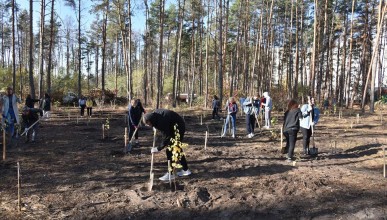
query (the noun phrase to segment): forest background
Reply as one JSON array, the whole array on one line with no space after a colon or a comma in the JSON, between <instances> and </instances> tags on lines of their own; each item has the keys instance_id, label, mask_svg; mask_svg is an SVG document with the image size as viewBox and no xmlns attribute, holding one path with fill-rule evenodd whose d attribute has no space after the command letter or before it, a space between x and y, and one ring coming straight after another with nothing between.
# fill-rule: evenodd
<instances>
[{"instance_id":1,"label":"forest background","mask_svg":"<svg viewBox=\"0 0 387 220\"><path fill-rule=\"evenodd\" d=\"M171 97L170 105L176 106L176 94L190 94L189 105L209 106L213 95L218 95L222 102L229 96L244 96L269 91L276 102L277 107L282 108L288 98L304 99L306 95L312 94L320 104L325 99L336 102L340 106L351 107L360 103L364 111L366 104L373 113L375 101L387 92L382 89L386 87L385 67L386 25L385 19L386 1L368 0L234 0L177 0L173 1L157 0L152 1L114 0L39 0L0 0L1 39L0 68L0 87L13 86L17 94L23 98L28 94L40 98L46 91L58 102L68 92L99 98L104 94L108 97L124 97L122 102L129 98L141 98L145 105L159 108L167 102L164 97ZM70 11L71 15L64 16L62 11Z\"/></svg>"}]
</instances>

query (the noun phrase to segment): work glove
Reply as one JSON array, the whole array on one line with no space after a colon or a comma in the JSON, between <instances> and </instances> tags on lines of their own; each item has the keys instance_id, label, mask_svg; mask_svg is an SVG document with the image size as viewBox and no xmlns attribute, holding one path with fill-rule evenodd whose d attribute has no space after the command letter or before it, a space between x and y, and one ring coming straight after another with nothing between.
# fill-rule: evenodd
<instances>
[{"instance_id":1,"label":"work glove","mask_svg":"<svg viewBox=\"0 0 387 220\"><path fill-rule=\"evenodd\" d=\"M139 126L134 126L135 129L139 128L137 127Z\"/></svg>"},{"instance_id":2,"label":"work glove","mask_svg":"<svg viewBox=\"0 0 387 220\"><path fill-rule=\"evenodd\" d=\"M311 124L313 127L315 124L315 122L312 121Z\"/></svg>"},{"instance_id":3,"label":"work glove","mask_svg":"<svg viewBox=\"0 0 387 220\"><path fill-rule=\"evenodd\" d=\"M158 147L153 147L151 150L152 155L153 153L157 153L160 151L156 148Z\"/></svg>"}]
</instances>

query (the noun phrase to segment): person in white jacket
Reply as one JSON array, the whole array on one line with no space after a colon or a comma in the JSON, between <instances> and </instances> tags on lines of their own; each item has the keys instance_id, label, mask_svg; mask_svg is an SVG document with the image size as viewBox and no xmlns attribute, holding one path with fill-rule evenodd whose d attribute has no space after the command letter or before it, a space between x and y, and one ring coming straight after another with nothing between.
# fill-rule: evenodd
<instances>
[{"instance_id":1,"label":"person in white jacket","mask_svg":"<svg viewBox=\"0 0 387 220\"><path fill-rule=\"evenodd\" d=\"M21 100L13 93L13 89L11 87L7 87L7 91L6 95L3 96L2 101L3 106L2 109L2 124L3 128L5 127L7 132L10 137L13 137L15 132L15 123L18 124L20 123L18 108L17 103L21 103Z\"/></svg>"},{"instance_id":2,"label":"person in white jacket","mask_svg":"<svg viewBox=\"0 0 387 220\"><path fill-rule=\"evenodd\" d=\"M264 128L267 129L269 129L271 125L271 112L273 105L272 106L272 101L271 97L270 97L268 92L264 92L263 95L266 100L265 103L262 103L263 108L264 106L265 114L265 124Z\"/></svg>"},{"instance_id":3,"label":"person in white jacket","mask_svg":"<svg viewBox=\"0 0 387 220\"><path fill-rule=\"evenodd\" d=\"M318 123L319 119L320 112L318 108L315 105L315 101L313 97L308 96L308 103L303 105L301 108L302 118L300 121L300 128L303 135L303 147L305 156L310 154L309 149L310 139L313 134L312 133L313 129L311 128L314 126Z\"/></svg>"}]
</instances>

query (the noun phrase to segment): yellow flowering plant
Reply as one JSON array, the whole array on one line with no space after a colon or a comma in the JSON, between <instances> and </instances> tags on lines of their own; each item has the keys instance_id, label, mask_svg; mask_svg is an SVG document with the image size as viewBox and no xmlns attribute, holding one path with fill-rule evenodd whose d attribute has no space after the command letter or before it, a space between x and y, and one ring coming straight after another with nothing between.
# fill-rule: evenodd
<instances>
[{"instance_id":1,"label":"yellow flowering plant","mask_svg":"<svg viewBox=\"0 0 387 220\"><path fill-rule=\"evenodd\" d=\"M182 168L182 165L180 164L180 160L184 154L183 149L187 148L188 146L188 144L186 143L182 143L180 139L180 134L176 124L174 127L175 137L176 138L171 138L172 145L170 146L168 146L168 150L172 152L172 157L171 166L169 171L171 172L175 170L176 169Z\"/></svg>"}]
</instances>

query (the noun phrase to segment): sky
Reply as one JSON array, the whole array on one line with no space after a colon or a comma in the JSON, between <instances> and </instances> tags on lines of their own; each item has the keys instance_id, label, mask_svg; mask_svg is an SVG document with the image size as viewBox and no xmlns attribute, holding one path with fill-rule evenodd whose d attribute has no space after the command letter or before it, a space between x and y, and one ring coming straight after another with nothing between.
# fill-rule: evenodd
<instances>
[{"instance_id":1,"label":"sky","mask_svg":"<svg viewBox=\"0 0 387 220\"><path fill-rule=\"evenodd\" d=\"M133 3L132 10L134 15L132 18L132 27L134 32L143 32L145 28L145 19L143 5L138 5L143 2L138 1ZM90 13L90 8L91 10L93 4L92 0L81 0L81 22L82 28L80 29L87 30L95 18L94 14ZM62 21L65 21L67 17L73 18L74 22L76 22L76 14L74 10L70 7L65 5L65 0L55 0L55 10L58 15ZM38 32L38 22L40 19L40 0L35 0L33 4L34 18L33 16L34 22L34 29ZM29 12L29 0L16 0L16 3L20 5L21 9L25 9ZM49 12L46 11L46 21L49 21ZM50 0L46 0L46 4L50 3ZM79 0L74 0L77 2ZM50 6L46 7L49 8Z\"/></svg>"}]
</instances>

